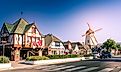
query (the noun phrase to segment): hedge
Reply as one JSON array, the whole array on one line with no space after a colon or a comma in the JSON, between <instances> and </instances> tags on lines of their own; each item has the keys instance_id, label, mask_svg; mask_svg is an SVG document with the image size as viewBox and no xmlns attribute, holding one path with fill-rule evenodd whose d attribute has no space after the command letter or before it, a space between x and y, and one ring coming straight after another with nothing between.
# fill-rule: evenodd
<instances>
[{"instance_id":1,"label":"hedge","mask_svg":"<svg viewBox=\"0 0 121 72\"><path fill-rule=\"evenodd\" d=\"M10 62L9 58L4 56L0 56L0 63L9 63Z\"/></svg>"},{"instance_id":2,"label":"hedge","mask_svg":"<svg viewBox=\"0 0 121 72\"><path fill-rule=\"evenodd\" d=\"M26 59L27 61L31 61L44 60L48 60L49 58L45 56L29 56L31 57L27 57Z\"/></svg>"}]
</instances>

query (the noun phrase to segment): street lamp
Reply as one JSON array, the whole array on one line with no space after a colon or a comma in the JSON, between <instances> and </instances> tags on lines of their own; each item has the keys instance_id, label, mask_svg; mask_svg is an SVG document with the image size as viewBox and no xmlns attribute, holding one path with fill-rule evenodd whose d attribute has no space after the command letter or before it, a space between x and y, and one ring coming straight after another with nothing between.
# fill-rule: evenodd
<instances>
[{"instance_id":1,"label":"street lamp","mask_svg":"<svg viewBox=\"0 0 121 72\"><path fill-rule=\"evenodd\" d=\"M5 45L7 42L8 41L2 41L3 47L3 64L4 62L4 57Z\"/></svg>"}]
</instances>

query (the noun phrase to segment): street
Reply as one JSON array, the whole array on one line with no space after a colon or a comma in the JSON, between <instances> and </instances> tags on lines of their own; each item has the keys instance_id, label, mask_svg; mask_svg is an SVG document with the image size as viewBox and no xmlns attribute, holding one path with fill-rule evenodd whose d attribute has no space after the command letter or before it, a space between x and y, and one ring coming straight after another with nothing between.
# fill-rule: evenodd
<instances>
[{"instance_id":1,"label":"street","mask_svg":"<svg viewBox=\"0 0 121 72\"><path fill-rule=\"evenodd\" d=\"M12 70L0 71L3 72L119 72L121 69L120 70L121 64L121 58L110 58L112 59L107 59L99 60L101 59L94 60L90 60L75 62L74 62L59 64L47 65L41 66L31 67L22 69Z\"/></svg>"}]
</instances>

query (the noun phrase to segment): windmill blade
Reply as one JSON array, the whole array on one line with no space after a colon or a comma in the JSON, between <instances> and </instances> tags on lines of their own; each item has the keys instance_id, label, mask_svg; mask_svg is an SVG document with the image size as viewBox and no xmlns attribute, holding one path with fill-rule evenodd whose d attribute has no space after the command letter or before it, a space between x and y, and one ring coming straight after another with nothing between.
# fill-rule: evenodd
<instances>
[{"instance_id":1,"label":"windmill blade","mask_svg":"<svg viewBox=\"0 0 121 72\"><path fill-rule=\"evenodd\" d=\"M88 35L90 33L85 33L87 34L82 35L82 37Z\"/></svg>"},{"instance_id":2,"label":"windmill blade","mask_svg":"<svg viewBox=\"0 0 121 72\"><path fill-rule=\"evenodd\" d=\"M91 36L90 37L91 40L93 44L94 46L95 44Z\"/></svg>"},{"instance_id":3,"label":"windmill blade","mask_svg":"<svg viewBox=\"0 0 121 72\"><path fill-rule=\"evenodd\" d=\"M85 35L82 35L83 38L86 34L83 34Z\"/></svg>"},{"instance_id":4,"label":"windmill blade","mask_svg":"<svg viewBox=\"0 0 121 72\"><path fill-rule=\"evenodd\" d=\"M88 35L89 35L89 33L85 33L87 34L82 35L82 37Z\"/></svg>"},{"instance_id":5,"label":"windmill blade","mask_svg":"<svg viewBox=\"0 0 121 72\"><path fill-rule=\"evenodd\" d=\"M93 32L96 32L102 30L102 28L98 29Z\"/></svg>"},{"instance_id":6,"label":"windmill blade","mask_svg":"<svg viewBox=\"0 0 121 72\"><path fill-rule=\"evenodd\" d=\"M87 23L89 28L90 30L91 28L91 27L89 23Z\"/></svg>"},{"instance_id":7,"label":"windmill blade","mask_svg":"<svg viewBox=\"0 0 121 72\"><path fill-rule=\"evenodd\" d=\"M94 36L95 40L98 45L98 42L95 36L94 34Z\"/></svg>"}]
</instances>

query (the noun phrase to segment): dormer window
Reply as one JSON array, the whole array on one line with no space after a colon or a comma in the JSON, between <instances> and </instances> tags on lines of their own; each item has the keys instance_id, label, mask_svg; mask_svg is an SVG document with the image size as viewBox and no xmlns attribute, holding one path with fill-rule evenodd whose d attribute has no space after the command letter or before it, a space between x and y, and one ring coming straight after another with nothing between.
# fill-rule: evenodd
<instances>
[{"instance_id":1,"label":"dormer window","mask_svg":"<svg viewBox=\"0 0 121 72\"><path fill-rule=\"evenodd\" d=\"M32 27L32 33L36 33L36 28L34 27Z\"/></svg>"},{"instance_id":2,"label":"dormer window","mask_svg":"<svg viewBox=\"0 0 121 72\"><path fill-rule=\"evenodd\" d=\"M60 46L60 42L55 42L55 46Z\"/></svg>"}]
</instances>

